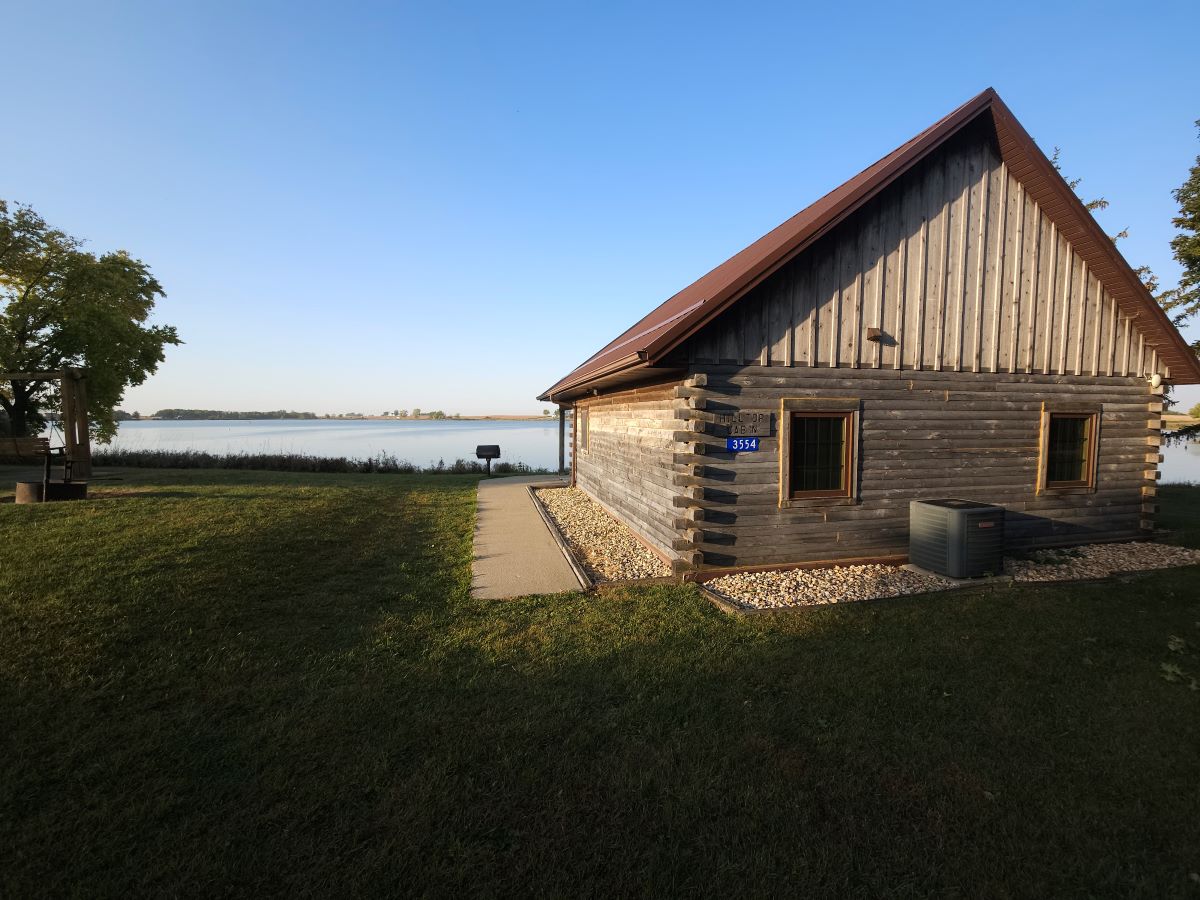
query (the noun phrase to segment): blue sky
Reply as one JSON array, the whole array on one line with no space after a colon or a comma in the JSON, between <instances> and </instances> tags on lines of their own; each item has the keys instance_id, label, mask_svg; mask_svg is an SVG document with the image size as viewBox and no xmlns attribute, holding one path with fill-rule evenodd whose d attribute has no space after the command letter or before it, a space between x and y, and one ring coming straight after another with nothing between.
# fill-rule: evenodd
<instances>
[{"instance_id":1,"label":"blue sky","mask_svg":"<svg viewBox=\"0 0 1200 900\"><path fill-rule=\"evenodd\" d=\"M1200 114L1188 4L626 4L158 3L6 3L6 136L0 147L0 197L30 203L56 226L90 240L92 249L124 248L148 262L168 290L157 317L178 327L186 345L172 350L158 375L126 396L126 408L192 407L372 412L412 406L464 413L541 411L533 397L662 300L988 85L993 85L1044 149L1062 146L1065 169L1113 204L1100 218L1108 230L1131 229L1121 248L1133 264L1150 264L1169 284L1179 273L1168 252L1175 189L1200 151L1193 122Z\"/></svg>"}]
</instances>

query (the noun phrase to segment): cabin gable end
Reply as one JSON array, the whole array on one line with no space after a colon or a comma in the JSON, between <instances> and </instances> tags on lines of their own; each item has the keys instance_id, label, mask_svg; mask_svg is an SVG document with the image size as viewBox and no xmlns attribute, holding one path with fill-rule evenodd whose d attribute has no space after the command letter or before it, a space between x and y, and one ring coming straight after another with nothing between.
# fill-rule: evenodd
<instances>
[{"instance_id":1,"label":"cabin gable end","mask_svg":"<svg viewBox=\"0 0 1200 900\"><path fill-rule=\"evenodd\" d=\"M1137 317L1126 312L1001 157L994 131L979 121L944 144L841 223L772 274L684 344L675 358L693 364L885 369L1129 377L1170 376L1138 326Z\"/></svg>"}]
</instances>

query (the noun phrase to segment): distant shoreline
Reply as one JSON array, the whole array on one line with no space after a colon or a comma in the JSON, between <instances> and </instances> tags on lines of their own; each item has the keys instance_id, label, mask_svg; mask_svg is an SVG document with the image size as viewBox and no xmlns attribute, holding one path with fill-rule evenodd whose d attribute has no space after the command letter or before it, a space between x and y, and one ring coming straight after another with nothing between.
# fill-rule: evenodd
<instances>
[{"instance_id":1,"label":"distant shoreline","mask_svg":"<svg viewBox=\"0 0 1200 900\"><path fill-rule=\"evenodd\" d=\"M462 415L455 417L434 418L426 416L415 417L367 416L341 417L336 416L294 417L212 418L192 418L144 416L119 420L119 424L126 422L168 421L173 422L231 422L235 421L308 422L384 421L399 422L440 422L467 421L541 421L552 423L557 420L557 416L513 415L472 416Z\"/></svg>"},{"instance_id":2,"label":"distant shoreline","mask_svg":"<svg viewBox=\"0 0 1200 900\"><path fill-rule=\"evenodd\" d=\"M1162 413L1162 422L1166 425L1181 426L1196 425L1200 424L1200 419L1197 419L1187 414L1169 413Z\"/></svg>"}]
</instances>

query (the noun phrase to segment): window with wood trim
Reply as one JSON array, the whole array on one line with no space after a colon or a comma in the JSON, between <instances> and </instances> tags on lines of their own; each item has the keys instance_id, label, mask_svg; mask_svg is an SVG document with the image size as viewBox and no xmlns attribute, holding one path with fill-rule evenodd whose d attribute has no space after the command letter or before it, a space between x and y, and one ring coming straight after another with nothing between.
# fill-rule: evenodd
<instances>
[{"instance_id":1,"label":"window with wood trim","mask_svg":"<svg viewBox=\"0 0 1200 900\"><path fill-rule=\"evenodd\" d=\"M1067 412L1047 411L1044 422L1043 448L1044 458L1044 476L1043 487L1047 489L1078 488L1092 488L1095 483L1096 459L1098 432L1098 416L1097 412L1075 411Z\"/></svg>"},{"instance_id":2,"label":"window with wood trim","mask_svg":"<svg viewBox=\"0 0 1200 900\"><path fill-rule=\"evenodd\" d=\"M802 413L792 412L791 417L791 437L788 452L790 498L849 496L850 448L849 435L851 414Z\"/></svg>"}]
</instances>

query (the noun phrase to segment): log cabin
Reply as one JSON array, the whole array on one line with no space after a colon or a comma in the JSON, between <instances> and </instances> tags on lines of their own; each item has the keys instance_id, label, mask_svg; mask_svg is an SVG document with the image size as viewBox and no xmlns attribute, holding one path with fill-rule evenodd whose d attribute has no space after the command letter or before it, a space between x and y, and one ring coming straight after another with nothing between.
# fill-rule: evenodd
<instances>
[{"instance_id":1,"label":"log cabin","mask_svg":"<svg viewBox=\"0 0 1200 900\"><path fill-rule=\"evenodd\" d=\"M1009 546L1028 548L1135 539L1153 528L1164 386L1200 382L1200 361L1114 245L992 88L988 89L661 304L538 398L572 410L572 480L681 573L870 561L902 561L907 557L909 500L952 497L1003 505Z\"/></svg>"}]
</instances>

